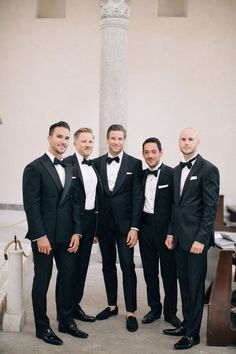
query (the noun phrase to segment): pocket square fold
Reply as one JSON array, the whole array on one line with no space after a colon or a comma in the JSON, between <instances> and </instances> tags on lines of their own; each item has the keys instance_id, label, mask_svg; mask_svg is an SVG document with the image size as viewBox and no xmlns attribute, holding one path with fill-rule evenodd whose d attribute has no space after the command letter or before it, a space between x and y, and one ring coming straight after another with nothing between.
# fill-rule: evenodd
<instances>
[{"instance_id":1,"label":"pocket square fold","mask_svg":"<svg viewBox=\"0 0 236 354\"><path fill-rule=\"evenodd\" d=\"M197 176L191 176L190 180L197 180Z\"/></svg>"},{"instance_id":2,"label":"pocket square fold","mask_svg":"<svg viewBox=\"0 0 236 354\"><path fill-rule=\"evenodd\" d=\"M127 176L128 175L134 174L131 172L126 172Z\"/></svg>"},{"instance_id":3,"label":"pocket square fold","mask_svg":"<svg viewBox=\"0 0 236 354\"><path fill-rule=\"evenodd\" d=\"M72 179L76 179L76 176L72 176Z\"/></svg>"},{"instance_id":4,"label":"pocket square fold","mask_svg":"<svg viewBox=\"0 0 236 354\"><path fill-rule=\"evenodd\" d=\"M170 186L167 184L165 185L160 185L159 184L158 189L168 188Z\"/></svg>"}]
</instances>

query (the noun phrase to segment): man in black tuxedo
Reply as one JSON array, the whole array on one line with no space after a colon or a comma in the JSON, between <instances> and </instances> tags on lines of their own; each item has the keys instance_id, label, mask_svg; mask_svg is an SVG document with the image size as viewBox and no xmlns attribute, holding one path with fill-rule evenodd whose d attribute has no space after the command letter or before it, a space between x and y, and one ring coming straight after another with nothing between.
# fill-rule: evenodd
<instances>
[{"instance_id":1,"label":"man in black tuxedo","mask_svg":"<svg viewBox=\"0 0 236 354\"><path fill-rule=\"evenodd\" d=\"M23 192L24 208L26 213L28 225L28 232L26 236L32 243L32 247L34 263L34 275L32 291L32 299L36 330L36 337L41 339L50 344L59 345L63 344L62 340L56 336L50 327L49 319L46 314L47 310L46 296L52 272L53 262L54 257L62 283L61 299L61 316L58 331L70 334L76 337L86 338L88 335L78 329L73 319L73 300L72 296L73 282L73 275L76 259L76 253L78 249L81 231L81 224L78 211L77 199L79 194L76 187L75 178L72 173L72 167L64 163L62 156L68 146L70 134L70 129L67 123L62 121L52 125L49 130L48 143L49 141L49 149L44 155L27 165L24 170L23 177Z\"/></svg>"},{"instance_id":2,"label":"man in black tuxedo","mask_svg":"<svg viewBox=\"0 0 236 354\"><path fill-rule=\"evenodd\" d=\"M163 152L160 140L154 137L145 140L142 147L143 156L149 168L143 170L143 177L144 199L142 219L139 235L139 242L140 250L143 266L144 276L147 287L147 294L148 304L151 309L144 317L142 321L145 325L160 318L162 310L159 283L159 262L160 264L161 272L165 295L164 300L164 319L175 327L181 326L181 322L176 315L177 309L177 284L176 265L174 251L167 248L165 242L168 233L168 229L171 218L173 199L173 169L162 163L161 159Z\"/></svg>"},{"instance_id":3,"label":"man in black tuxedo","mask_svg":"<svg viewBox=\"0 0 236 354\"><path fill-rule=\"evenodd\" d=\"M76 153L65 159L68 162L73 166L80 192L79 199L80 199L78 213L81 217L83 236L80 241L79 249L77 253L77 257L73 290L74 294L73 307L73 314L74 318L86 322L93 322L97 319L93 316L87 315L83 310L80 305L83 296L86 278L93 242L96 242L95 236L98 234L98 215L102 193L102 185L94 164L89 158L93 150L94 142L94 136L92 130L89 128L79 128L74 135L74 145L76 149ZM58 299L60 284L60 280L58 276L57 281L57 303L58 315L60 312L60 300Z\"/></svg>"},{"instance_id":4,"label":"man in black tuxedo","mask_svg":"<svg viewBox=\"0 0 236 354\"><path fill-rule=\"evenodd\" d=\"M186 128L180 133L179 140L179 146L183 156L183 161L174 170L174 194L175 206L173 216L173 228L172 232L173 236L168 236L166 240L166 244L169 249L175 247L177 267L177 272L179 280L181 293L183 314L184 320L181 326L175 329L169 329L163 330L165 334L170 335L183 336L174 346L175 349L188 349L200 342L200 336L199 336L204 304L205 282L207 267L207 252L209 247L214 244L214 223L217 210L217 206L219 193L219 171L214 165L197 154L197 149L199 142L198 136L195 130L191 128Z\"/></svg>"},{"instance_id":5,"label":"man in black tuxedo","mask_svg":"<svg viewBox=\"0 0 236 354\"><path fill-rule=\"evenodd\" d=\"M107 132L108 153L94 160L94 162L102 181L104 192L101 232L99 236L99 243L101 251L103 266L103 273L108 303L108 307L95 317L99 320L103 320L118 314L117 295L116 245L117 246L121 268L123 275L123 286L126 309L127 313L126 322L127 329L132 332L138 330L138 323L135 316L135 312L137 307L136 290L136 281L135 265L133 259L134 246L137 242L139 225L142 207L142 162L139 160L126 154L123 150L126 135L126 131L123 126L114 124L110 126Z\"/></svg>"}]
</instances>

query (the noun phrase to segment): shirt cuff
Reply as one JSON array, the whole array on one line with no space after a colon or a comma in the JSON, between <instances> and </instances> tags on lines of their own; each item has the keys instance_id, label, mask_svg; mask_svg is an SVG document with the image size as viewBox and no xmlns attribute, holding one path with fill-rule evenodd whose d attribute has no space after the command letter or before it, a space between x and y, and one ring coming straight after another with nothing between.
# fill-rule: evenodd
<instances>
[{"instance_id":1,"label":"shirt cuff","mask_svg":"<svg viewBox=\"0 0 236 354\"><path fill-rule=\"evenodd\" d=\"M139 231L139 229L135 227L131 227L130 230L134 230Z\"/></svg>"}]
</instances>

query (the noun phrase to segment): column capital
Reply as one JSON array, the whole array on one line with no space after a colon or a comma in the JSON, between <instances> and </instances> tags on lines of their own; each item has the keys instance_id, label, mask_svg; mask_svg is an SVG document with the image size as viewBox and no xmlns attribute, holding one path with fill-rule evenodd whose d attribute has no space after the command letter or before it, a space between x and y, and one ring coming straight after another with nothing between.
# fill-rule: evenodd
<instances>
[{"instance_id":1,"label":"column capital","mask_svg":"<svg viewBox=\"0 0 236 354\"><path fill-rule=\"evenodd\" d=\"M128 20L129 18L129 6L130 0L100 0L101 12L101 19L105 19L114 18L124 19Z\"/></svg>"}]
</instances>

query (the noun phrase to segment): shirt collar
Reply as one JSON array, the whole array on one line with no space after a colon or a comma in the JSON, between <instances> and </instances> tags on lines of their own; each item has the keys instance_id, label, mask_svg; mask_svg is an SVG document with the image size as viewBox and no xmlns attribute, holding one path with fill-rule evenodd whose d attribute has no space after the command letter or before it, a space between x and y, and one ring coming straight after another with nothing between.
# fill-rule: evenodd
<instances>
[{"instance_id":1,"label":"shirt collar","mask_svg":"<svg viewBox=\"0 0 236 354\"><path fill-rule=\"evenodd\" d=\"M148 165L148 169L152 171L158 170L161 166L162 165L162 161L160 161L157 166L153 167L155 168L150 168Z\"/></svg>"},{"instance_id":2,"label":"shirt collar","mask_svg":"<svg viewBox=\"0 0 236 354\"><path fill-rule=\"evenodd\" d=\"M54 163L54 159L57 157L55 156L51 153L48 151L46 151L47 156L49 157L52 163ZM63 160L63 158L59 159L62 160Z\"/></svg>"},{"instance_id":3,"label":"shirt collar","mask_svg":"<svg viewBox=\"0 0 236 354\"><path fill-rule=\"evenodd\" d=\"M119 155L116 155L120 158L120 162L122 160L124 151L122 150ZM115 156L112 156L108 151L108 157L114 158L113 157Z\"/></svg>"}]
</instances>

